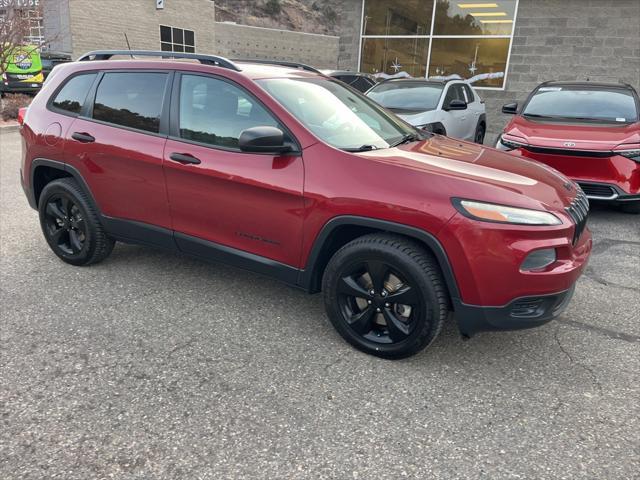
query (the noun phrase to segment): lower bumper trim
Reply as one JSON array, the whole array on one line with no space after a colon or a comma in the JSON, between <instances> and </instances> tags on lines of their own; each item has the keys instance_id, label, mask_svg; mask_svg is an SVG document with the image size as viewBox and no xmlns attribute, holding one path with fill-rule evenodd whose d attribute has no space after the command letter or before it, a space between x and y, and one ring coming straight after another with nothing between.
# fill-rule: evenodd
<instances>
[{"instance_id":1,"label":"lower bumper trim","mask_svg":"<svg viewBox=\"0 0 640 480\"><path fill-rule=\"evenodd\" d=\"M544 295L520 297L503 306L495 307L486 307L466 304L459 302L454 306L455 314L461 334L466 337L470 337L476 333L485 331L517 330L537 327L549 322L562 313L569 303L573 295L575 286L573 286L568 290L556 293Z\"/></svg>"}]
</instances>

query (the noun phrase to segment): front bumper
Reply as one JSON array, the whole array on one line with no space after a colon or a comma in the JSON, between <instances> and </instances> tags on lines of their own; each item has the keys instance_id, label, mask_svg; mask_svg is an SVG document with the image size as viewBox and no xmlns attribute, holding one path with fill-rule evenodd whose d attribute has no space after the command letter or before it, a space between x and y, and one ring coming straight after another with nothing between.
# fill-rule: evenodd
<instances>
[{"instance_id":1,"label":"front bumper","mask_svg":"<svg viewBox=\"0 0 640 480\"><path fill-rule=\"evenodd\" d=\"M468 338L478 332L485 331L515 330L532 328L540 326L551 321L563 312L569 303L574 293L575 284L570 289L556 293L544 295L520 297L501 307L484 307L465 304L461 302L455 306L455 313L460 331L463 336Z\"/></svg>"}]
</instances>

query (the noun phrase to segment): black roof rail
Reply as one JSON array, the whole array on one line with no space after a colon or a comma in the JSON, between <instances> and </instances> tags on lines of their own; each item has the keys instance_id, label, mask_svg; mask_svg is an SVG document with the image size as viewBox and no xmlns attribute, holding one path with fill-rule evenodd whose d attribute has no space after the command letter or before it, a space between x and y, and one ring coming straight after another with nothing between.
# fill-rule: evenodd
<instances>
[{"instance_id":1,"label":"black roof rail","mask_svg":"<svg viewBox=\"0 0 640 480\"><path fill-rule=\"evenodd\" d=\"M282 66L300 69L320 74L323 74L320 70L305 64L295 62L287 61L272 60L260 59L233 59L233 61L238 62L251 63Z\"/></svg>"},{"instance_id":2,"label":"black roof rail","mask_svg":"<svg viewBox=\"0 0 640 480\"><path fill-rule=\"evenodd\" d=\"M219 56L193 53L172 52L164 51L132 50L99 50L86 53L77 59L80 61L108 60L114 56L132 56L141 57L139 56L197 60L202 64L216 66L237 71L241 71L233 62L224 57Z\"/></svg>"}]
</instances>

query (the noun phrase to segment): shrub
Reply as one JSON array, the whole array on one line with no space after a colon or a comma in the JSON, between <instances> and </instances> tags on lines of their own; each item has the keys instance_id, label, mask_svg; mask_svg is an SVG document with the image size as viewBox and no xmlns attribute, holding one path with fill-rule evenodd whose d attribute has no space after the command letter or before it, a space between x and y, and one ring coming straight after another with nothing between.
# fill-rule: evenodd
<instances>
[{"instance_id":1,"label":"shrub","mask_svg":"<svg viewBox=\"0 0 640 480\"><path fill-rule=\"evenodd\" d=\"M31 103L32 97L22 94L7 94L4 98L0 100L0 118L3 120L15 120L18 116L18 110L23 107L26 107Z\"/></svg>"},{"instance_id":2,"label":"shrub","mask_svg":"<svg viewBox=\"0 0 640 480\"><path fill-rule=\"evenodd\" d=\"M267 1L265 5L265 10L268 15L272 16L280 14L281 11L281 7L280 0L267 0Z\"/></svg>"}]
</instances>

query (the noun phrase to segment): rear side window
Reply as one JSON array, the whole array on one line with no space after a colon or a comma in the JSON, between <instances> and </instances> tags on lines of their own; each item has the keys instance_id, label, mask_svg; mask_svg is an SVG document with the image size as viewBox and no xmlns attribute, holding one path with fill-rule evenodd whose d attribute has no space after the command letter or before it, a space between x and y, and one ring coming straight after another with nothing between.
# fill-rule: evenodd
<instances>
[{"instance_id":1,"label":"rear side window","mask_svg":"<svg viewBox=\"0 0 640 480\"><path fill-rule=\"evenodd\" d=\"M75 114L79 114L89 91L96 77L95 73L74 76L69 80L65 84L55 97L51 105L57 109L63 110Z\"/></svg>"},{"instance_id":2,"label":"rear side window","mask_svg":"<svg viewBox=\"0 0 640 480\"><path fill-rule=\"evenodd\" d=\"M94 119L122 126L155 133L159 132L165 87L168 75L164 73L105 73L97 89L93 112Z\"/></svg>"},{"instance_id":3,"label":"rear side window","mask_svg":"<svg viewBox=\"0 0 640 480\"><path fill-rule=\"evenodd\" d=\"M475 96L470 86L466 85L463 85L464 90L468 100L467 99L467 103L473 103L475 100Z\"/></svg>"}]
</instances>

